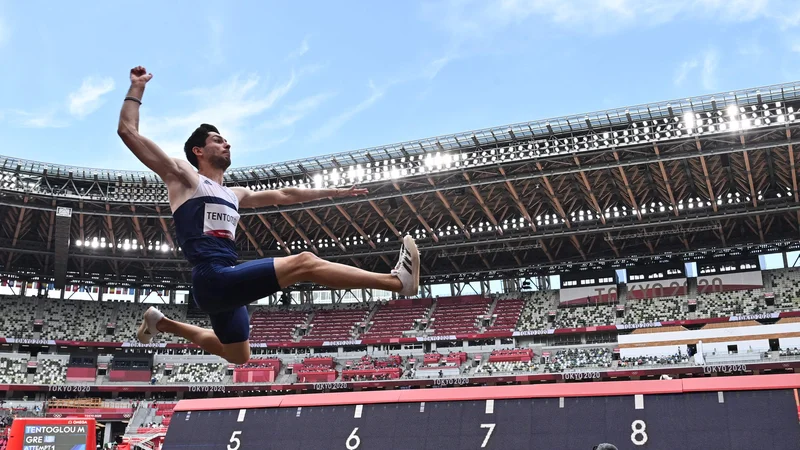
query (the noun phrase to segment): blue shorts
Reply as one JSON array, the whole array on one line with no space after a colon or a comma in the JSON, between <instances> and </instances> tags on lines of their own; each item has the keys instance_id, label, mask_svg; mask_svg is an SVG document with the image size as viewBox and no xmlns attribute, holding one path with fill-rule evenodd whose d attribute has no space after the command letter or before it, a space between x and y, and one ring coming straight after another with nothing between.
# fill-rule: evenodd
<instances>
[{"instance_id":1,"label":"blue shorts","mask_svg":"<svg viewBox=\"0 0 800 450\"><path fill-rule=\"evenodd\" d=\"M213 330L223 344L243 342L249 340L249 318L246 305L280 291L272 257L235 265L228 265L216 262L202 263L195 266L192 271L193 291L194 300L198 307L209 314Z\"/></svg>"}]
</instances>

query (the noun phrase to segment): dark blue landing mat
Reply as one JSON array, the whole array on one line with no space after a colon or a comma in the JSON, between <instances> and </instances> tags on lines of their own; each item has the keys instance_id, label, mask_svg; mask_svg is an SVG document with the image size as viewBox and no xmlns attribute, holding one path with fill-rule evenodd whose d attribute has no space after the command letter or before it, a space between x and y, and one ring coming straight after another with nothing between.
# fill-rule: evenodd
<instances>
[{"instance_id":1,"label":"dark blue landing mat","mask_svg":"<svg viewBox=\"0 0 800 450\"><path fill-rule=\"evenodd\" d=\"M358 450L520 449L589 449L601 442L610 442L622 449L664 449L668 448L734 450L758 448L777 450L797 450L800 446L800 430L797 408L792 390L718 392L643 396L643 409L636 409L635 396L506 400L415 403L267 409L185 412L174 413L163 449L276 450Z\"/></svg>"}]
</instances>

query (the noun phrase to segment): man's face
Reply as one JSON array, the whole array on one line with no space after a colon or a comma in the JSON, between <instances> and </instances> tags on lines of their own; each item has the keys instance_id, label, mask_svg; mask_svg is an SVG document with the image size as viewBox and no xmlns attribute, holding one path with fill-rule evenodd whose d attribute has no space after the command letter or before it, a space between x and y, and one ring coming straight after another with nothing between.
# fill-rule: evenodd
<instances>
[{"instance_id":1,"label":"man's face","mask_svg":"<svg viewBox=\"0 0 800 450\"><path fill-rule=\"evenodd\" d=\"M202 151L203 158L213 167L223 170L227 169L231 164L230 150L231 146L220 134L214 132L210 132Z\"/></svg>"}]
</instances>

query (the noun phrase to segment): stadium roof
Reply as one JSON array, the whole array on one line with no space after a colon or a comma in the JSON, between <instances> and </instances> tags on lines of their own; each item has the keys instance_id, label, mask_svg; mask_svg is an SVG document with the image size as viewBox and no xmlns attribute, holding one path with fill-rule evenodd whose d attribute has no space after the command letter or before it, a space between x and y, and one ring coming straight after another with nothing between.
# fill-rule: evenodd
<instances>
[{"instance_id":1,"label":"stadium roof","mask_svg":"<svg viewBox=\"0 0 800 450\"><path fill-rule=\"evenodd\" d=\"M400 235L411 233L419 239L427 281L512 277L567 269L568 264L603 261L619 265L642 257L690 254L704 248L715 254L720 249L752 245L755 252L786 248L800 233L800 196L794 151L800 126L800 82L492 128L314 158L229 170L225 183L258 190L292 186L344 186L356 183L371 189L367 197L319 201L312 204L243 210L238 239L243 259L291 254L306 250L373 270L386 271L393 265ZM187 267L175 246L164 185L151 173L78 168L0 157L0 206L1 210L0 265L6 273L50 274L52 270L54 212L59 205L73 208L69 269L76 279L165 284L187 281Z\"/></svg>"}]
</instances>

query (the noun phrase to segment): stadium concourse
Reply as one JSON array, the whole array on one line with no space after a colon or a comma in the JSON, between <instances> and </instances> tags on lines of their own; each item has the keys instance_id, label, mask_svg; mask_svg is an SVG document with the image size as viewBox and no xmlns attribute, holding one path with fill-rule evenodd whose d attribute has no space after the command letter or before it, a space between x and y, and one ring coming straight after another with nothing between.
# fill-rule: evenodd
<instances>
[{"instance_id":1,"label":"stadium concourse","mask_svg":"<svg viewBox=\"0 0 800 450\"><path fill-rule=\"evenodd\" d=\"M432 388L511 386L564 392L559 409L570 395L639 395L658 403L658 393L682 394L717 379L742 379L736 388L784 393L798 387L796 372L800 366L800 244L800 201L793 148L800 125L794 110L800 106L800 85L789 84L481 130L298 161L230 170L225 183L258 190L290 186L345 186L357 183L370 189L367 197L321 201L307 205L243 211L237 243L243 260L308 251L375 271L389 271L399 238L409 232L416 238L422 254L423 272L419 296L406 299L375 291L325 291L314 285L298 285L249 308L253 359L237 367L169 335L144 346L135 342L135 329L143 311L154 303L169 316L208 328L208 321L188 294L189 269L176 246L164 186L150 173L76 168L0 157L0 209L0 388L4 415L41 414L51 417L93 417L104 424L102 443L121 433L138 448L160 447L175 415L188 413L175 403L184 399L257 396L342 391L420 391L419 398L435 398ZM619 386L613 381L665 383L663 389L585 388L581 386ZM682 422L672 422L673 433L687 433ZM785 449L778 437L757 437ZM790 394L785 399L798 419Z\"/></svg>"}]
</instances>

